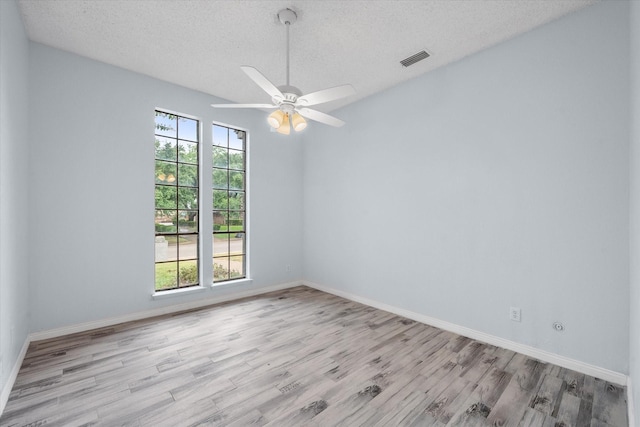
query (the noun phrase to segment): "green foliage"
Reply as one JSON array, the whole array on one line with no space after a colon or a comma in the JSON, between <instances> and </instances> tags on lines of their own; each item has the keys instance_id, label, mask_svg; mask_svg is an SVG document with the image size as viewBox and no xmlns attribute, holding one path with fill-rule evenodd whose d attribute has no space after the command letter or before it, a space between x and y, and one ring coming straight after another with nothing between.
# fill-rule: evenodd
<instances>
[{"instance_id":1,"label":"green foliage","mask_svg":"<svg viewBox=\"0 0 640 427\"><path fill-rule=\"evenodd\" d=\"M179 276L181 285L189 285L198 283L198 273L197 264L193 263L180 268Z\"/></svg>"},{"instance_id":2,"label":"green foliage","mask_svg":"<svg viewBox=\"0 0 640 427\"><path fill-rule=\"evenodd\" d=\"M223 147L213 146L213 166L216 167L226 168L229 164L229 159L228 149Z\"/></svg>"},{"instance_id":3,"label":"green foliage","mask_svg":"<svg viewBox=\"0 0 640 427\"><path fill-rule=\"evenodd\" d=\"M177 188L169 186L164 186L156 185L155 192L155 203L156 209L177 209Z\"/></svg>"},{"instance_id":4,"label":"green foliage","mask_svg":"<svg viewBox=\"0 0 640 427\"><path fill-rule=\"evenodd\" d=\"M155 229L156 233L175 233L176 229L175 225L168 225L156 223L155 225Z\"/></svg>"},{"instance_id":5,"label":"green foliage","mask_svg":"<svg viewBox=\"0 0 640 427\"><path fill-rule=\"evenodd\" d=\"M198 284L198 275L197 260L188 260L188 261L157 263L155 266L155 289L160 290L173 289L178 287L178 263L179 265L180 287Z\"/></svg>"},{"instance_id":6,"label":"green foliage","mask_svg":"<svg viewBox=\"0 0 640 427\"><path fill-rule=\"evenodd\" d=\"M229 159L229 169L243 170L245 169L244 160L244 153L242 152L230 152Z\"/></svg>"},{"instance_id":7,"label":"green foliage","mask_svg":"<svg viewBox=\"0 0 640 427\"><path fill-rule=\"evenodd\" d=\"M214 281L219 281L228 280L229 278L238 277L241 275L239 271L235 270L228 271L225 267L219 264L214 263L213 267L214 271Z\"/></svg>"},{"instance_id":8,"label":"green foliage","mask_svg":"<svg viewBox=\"0 0 640 427\"><path fill-rule=\"evenodd\" d=\"M172 114L159 111L156 111L154 116L164 118L171 120L171 121L176 120L177 116ZM156 120L155 124L156 130L163 131L170 131L174 130L174 128L168 125L162 123Z\"/></svg>"}]
</instances>

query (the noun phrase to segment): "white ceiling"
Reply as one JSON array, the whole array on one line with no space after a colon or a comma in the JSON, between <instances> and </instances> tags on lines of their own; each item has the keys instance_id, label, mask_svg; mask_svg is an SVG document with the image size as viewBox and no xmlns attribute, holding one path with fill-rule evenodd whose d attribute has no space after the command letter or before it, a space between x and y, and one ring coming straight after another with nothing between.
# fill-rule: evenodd
<instances>
[{"instance_id":1,"label":"white ceiling","mask_svg":"<svg viewBox=\"0 0 640 427\"><path fill-rule=\"evenodd\" d=\"M241 64L254 66L276 85L285 84L286 30L276 17L278 10L289 7L297 12L298 20L291 28L291 83L306 93L351 82L357 91L356 96L317 107L326 112L378 92L522 33L593 3L598 0L366 0L319 1L314 0L18 0L28 35L31 40L191 88L239 103L270 102L270 97L255 85L240 69ZM399 61L424 49L431 53L431 57L408 68L401 67ZM532 60L541 60L542 52L531 52Z\"/></svg>"}]
</instances>

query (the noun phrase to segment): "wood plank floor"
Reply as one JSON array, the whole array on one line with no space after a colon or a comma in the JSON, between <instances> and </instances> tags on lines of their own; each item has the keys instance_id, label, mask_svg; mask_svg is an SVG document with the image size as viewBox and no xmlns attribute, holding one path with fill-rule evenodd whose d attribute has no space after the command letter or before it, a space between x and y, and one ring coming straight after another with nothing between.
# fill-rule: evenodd
<instances>
[{"instance_id":1,"label":"wood plank floor","mask_svg":"<svg viewBox=\"0 0 640 427\"><path fill-rule=\"evenodd\" d=\"M117 325L31 344L1 419L0 426L193 426L200 425L229 426L540 426L627 426L626 389L610 383L432 327L306 287L299 287L188 312Z\"/></svg>"}]
</instances>

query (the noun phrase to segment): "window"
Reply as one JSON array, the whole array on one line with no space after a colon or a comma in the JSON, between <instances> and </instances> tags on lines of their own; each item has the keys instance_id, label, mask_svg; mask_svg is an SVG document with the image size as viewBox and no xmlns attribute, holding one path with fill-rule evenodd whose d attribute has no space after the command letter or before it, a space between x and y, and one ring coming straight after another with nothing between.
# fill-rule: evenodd
<instances>
[{"instance_id":1,"label":"window","mask_svg":"<svg viewBox=\"0 0 640 427\"><path fill-rule=\"evenodd\" d=\"M212 168L213 188L213 277L214 283L237 279L246 278L246 240L247 236L246 219L246 131L244 131L214 124L212 128L212 140L213 164Z\"/></svg>"},{"instance_id":2,"label":"window","mask_svg":"<svg viewBox=\"0 0 640 427\"><path fill-rule=\"evenodd\" d=\"M155 116L155 291L174 289L198 285L198 237L199 233L198 208L199 182L198 184L199 121L193 119L156 110Z\"/></svg>"}]
</instances>

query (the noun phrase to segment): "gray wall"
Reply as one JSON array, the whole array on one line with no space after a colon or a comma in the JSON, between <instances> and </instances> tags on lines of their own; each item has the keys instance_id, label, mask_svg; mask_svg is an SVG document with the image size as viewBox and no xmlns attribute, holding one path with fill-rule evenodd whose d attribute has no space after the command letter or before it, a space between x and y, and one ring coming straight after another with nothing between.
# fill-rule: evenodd
<instances>
[{"instance_id":1,"label":"gray wall","mask_svg":"<svg viewBox=\"0 0 640 427\"><path fill-rule=\"evenodd\" d=\"M631 179L630 194L630 265L631 269L630 294L630 374L634 389L635 411L636 417L640 417L640 2L632 1L630 13L631 41L631 107L630 164ZM629 402L631 406L634 402Z\"/></svg>"},{"instance_id":2,"label":"gray wall","mask_svg":"<svg viewBox=\"0 0 640 427\"><path fill-rule=\"evenodd\" d=\"M301 278L301 147L298 140L269 132L263 112L215 110L209 104L219 101L213 97L32 42L30 46L30 103L32 120L29 127L32 144L30 159L30 238L32 332L128 314L227 293L289 282ZM153 127L155 107L199 117L205 125L203 141L211 145L210 123L215 121L250 129L250 231L252 284L161 300L152 300L154 273L153 185L154 167ZM211 188L211 174L204 173L201 182L202 188ZM212 215L204 215L204 230L211 229ZM205 190L201 204L211 206L211 195ZM204 247L203 260L211 259L211 249ZM207 267L204 283L210 283L212 274ZM285 272L286 263L294 267L292 272ZM210 146L203 157L210 159Z\"/></svg>"},{"instance_id":3,"label":"gray wall","mask_svg":"<svg viewBox=\"0 0 640 427\"><path fill-rule=\"evenodd\" d=\"M0 1L0 264L0 358L2 365L0 376L0 391L4 387L22 346L29 332L29 275L30 265L27 250L29 228L27 223L28 211L29 147L27 130L30 123L28 112L28 43L17 6L15 2Z\"/></svg>"},{"instance_id":4,"label":"gray wall","mask_svg":"<svg viewBox=\"0 0 640 427\"><path fill-rule=\"evenodd\" d=\"M348 124L342 129L317 128L304 136L304 277L310 281L613 370L627 373L629 345L628 177L629 23L627 2L603 2L336 112ZM522 323L508 321L509 306L522 307ZM555 320L564 322L566 331L558 334L550 327Z\"/></svg>"}]
</instances>

